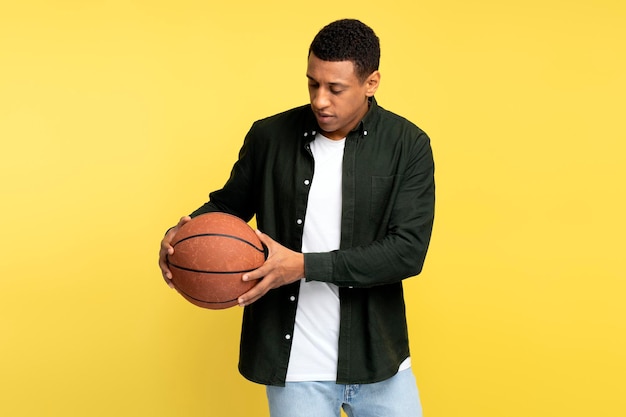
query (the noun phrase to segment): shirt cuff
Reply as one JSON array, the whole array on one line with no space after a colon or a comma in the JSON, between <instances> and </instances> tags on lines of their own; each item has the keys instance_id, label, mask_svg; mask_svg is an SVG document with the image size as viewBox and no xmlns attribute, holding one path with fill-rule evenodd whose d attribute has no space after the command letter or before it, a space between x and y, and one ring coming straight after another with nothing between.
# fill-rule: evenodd
<instances>
[{"instance_id":1,"label":"shirt cuff","mask_svg":"<svg viewBox=\"0 0 626 417\"><path fill-rule=\"evenodd\" d=\"M333 283L333 252L326 252L324 253L304 253L304 257L305 277L306 281L316 281Z\"/></svg>"}]
</instances>

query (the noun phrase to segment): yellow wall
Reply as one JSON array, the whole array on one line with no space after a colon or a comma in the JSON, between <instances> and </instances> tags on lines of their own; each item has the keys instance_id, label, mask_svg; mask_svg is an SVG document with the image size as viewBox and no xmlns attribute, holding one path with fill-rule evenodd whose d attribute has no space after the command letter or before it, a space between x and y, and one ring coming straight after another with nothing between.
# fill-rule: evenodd
<instances>
[{"instance_id":1,"label":"yellow wall","mask_svg":"<svg viewBox=\"0 0 626 417\"><path fill-rule=\"evenodd\" d=\"M208 192L224 183L245 133L255 119L307 102L305 71L307 47L315 33L329 20L357 16L377 30L383 46L380 103L416 122L431 135L437 163L438 208L431 250L423 276L406 282L414 365L427 417L626 416L626 271L623 260L625 225L624 183L626 68L626 7L622 1L409 1L396 2L251 0L213 4L209 1L2 1L0 8L0 189L2 197L0 223L0 416L267 416L263 388L243 380L236 371L240 310L208 311L190 305L163 284L156 265L158 242L167 227L205 201Z\"/></svg>"}]
</instances>

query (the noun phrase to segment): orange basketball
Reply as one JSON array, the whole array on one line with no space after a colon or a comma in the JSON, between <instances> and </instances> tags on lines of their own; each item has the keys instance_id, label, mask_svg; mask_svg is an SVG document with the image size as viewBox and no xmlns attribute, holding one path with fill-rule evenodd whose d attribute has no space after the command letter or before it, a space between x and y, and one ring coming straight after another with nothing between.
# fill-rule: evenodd
<instances>
[{"instance_id":1,"label":"orange basketball","mask_svg":"<svg viewBox=\"0 0 626 417\"><path fill-rule=\"evenodd\" d=\"M211 212L194 217L179 229L171 242L175 252L167 258L172 276L172 282L179 293L190 302L198 306L210 309L223 309L236 305L238 297L252 288L257 281L246 282L242 281L243 274L259 268L265 262L265 254L263 246L253 229L241 219L229 214L218 212Z\"/></svg>"}]
</instances>

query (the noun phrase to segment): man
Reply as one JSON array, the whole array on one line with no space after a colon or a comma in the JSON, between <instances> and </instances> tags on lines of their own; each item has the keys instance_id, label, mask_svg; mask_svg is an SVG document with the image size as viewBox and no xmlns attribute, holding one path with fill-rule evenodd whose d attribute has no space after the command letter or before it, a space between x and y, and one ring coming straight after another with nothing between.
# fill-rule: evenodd
<instances>
[{"instance_id":1,"label":"man","mask_svg":"<svg viewBox=\"0 0 626 417\"><path fill-rule=\"evenodd\" d=\"M428 136L411 122L379 107L374 97L380 82L378 38L370 28L357 20L345 19L330 23L317 34L309 49L307 72L310 104L255 122L247 135L228 182L191 216L212 211L228 212L248 221L256 215L259 237L268 249L268 258L262 267L243 276L243 280L259 280L256 286L238 299L244 309L239 369L245 378L266 385L271 417L338 417L342 407L349 416L422 416L419 395L411 369L402 280L421 272L429 243L434 217L434 165ZM159 263L167 283L172 278L165 257L173 252L170 242L177 229L190 218L185 217L162 239Z\"/></svg>"}]
</instances>

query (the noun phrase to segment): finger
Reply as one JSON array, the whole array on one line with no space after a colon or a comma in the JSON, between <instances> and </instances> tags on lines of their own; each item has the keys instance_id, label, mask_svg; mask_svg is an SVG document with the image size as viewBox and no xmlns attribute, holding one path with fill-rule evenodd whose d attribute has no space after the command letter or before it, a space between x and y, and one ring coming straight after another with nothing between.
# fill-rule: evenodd
<instances>
[{"instance_id":1,"label":"finger","mask_svg":"<svg viewBox=\"0 0 626 417\"><path fill-rule=\"evenodd\" d=\"M164 278L164 280L168 286L172 289L175 289L175 287L172 280L167 278Z\"/></svg>"},{"instance_id":2,"label":"finger","mask_svg":"<svg viewBox=\"0 0 626 417\"><path fill-rule=\"evenodd\" d=\"M162 276L166 279L169 280L171 280L173 276L171 271L167 266L167 264L165 264L161 265Z\"/></svg>"},{"instance_id":3,"label":"finger","mask_svg":"<svg viewBox=\"0 0 626 417\"><path fill-rule=\"evenodd\" d=\"M162 274L162 276L166 279L171 280L172 278L172 274L169 268L168 262L162 258L160 258L159 261L159 266L161 270Z\"/></svg>"},{"instance_id":4,"label":"finger","mask_svg":"<svg viewBox=\"0 0 626 417\"><path fill-rule=\"evenodd\" d=\"M160 265L163 279L164 279L167 284L172 288L174 288L174 285L172 279L172 274L171 272L166 266Z\"/></svg>"},{"instance_id":5,"label":"finger","mask_svg":"<svg viewBox=\"0 0 626 417\"><path fill-rule=\"evenodd\" d=\"M178 229L178 226L177 226L168 230L168 231L161 241L160 246L160 257L162 253L163 254L167 254L172 255L174 251L173 246L172 248L171 242Z\"/></svg>"},{"instance_id":6,"label":"finger","mask_svg":"<svg viewBox=\"0 0 626 417\"><path fill-rule=\"evenodd\" d=\"M186 223L191 220L191 216L182 216L176 226L169 229L161 241L159 255L159 261L158 263L161 270L162 276L170 288L174 288L174 285L172 281L173 276L169 268L168 257L174 254L174 249L171 244L171 242L178 230Z\"/></svg>"},{"instance_id":7,"label":"finger","mask_svg":"<svg viewBox=\"0 0 626 417\"><path fill-rule=\"evenodd\" d=\"M172 278L172 274L169 268L168 255L173 254L174 250L171 246L162 243L161 251L160 249L159 254L159 258L158 263L163 277L170 286L172 286L171 282L169 282Z\"/></svg>"},{"instance_id":8,"label":"finger","mask_svg":"<svg viewBox=\"0 0 626 417\"><path fill-rule=\"evenodd\" d=\"M255 270L246 273L242 276L242 280L245 281L257 280L262 278L269 272L269 268L264 263L262 266Z\"/></svg>"},{"instance_id":9,"label":"finger","mask_svg":"<svg viewBox=\"0 0 626 417\"><path fill-rule=\"evenodd\" d=\"M268 235L262 232L258 229L256 229L255 232L257 235L259 239L268 249L275 244L275 241Z\"/></svg>"},{"instance_id":10,"label":"finger","mask_svg":"<svg viewBox=\"0 0 626 417\"><path fill-rule=\"evenodd\" d=\"M184 216L182 217L181 217L177 226L179 228L192 219L191 218L190 216Z\"/></svg>"},{"instance_id":11,"label":"finger","mask_svg":"<svg viewBox=\"0 0 626 417\"><path fill-rule=\"evenodd\" d=\"M161 242L161 246L163 247L167 247L175 236L176 234L183 225L190 220L189 216L185 216L180 219L176 226L170 227L166 232Z\"/></svg>"},{"instance_id":12,"label":"finger","mask_svg":"<svg viewBox=\"0 0 626 417\"><path fill-rule=\"evenodd\" d=\"M173 246L171 246L169 242L164 239L161 243L161 247L159 252L159 256L162 257L169 255L171 256L174 252L174 250Z\"/></svg>"},{"instance_id":13,"label":"finger","mask_svg":"<svg viewBox=\"0 0 626 417\"><path fill-rule=\"evenodd\" d=\"M253 303L259 299L269 291L268 285L265 282L261 281L247 292L239 297L238 302L239 306L244 307Z\"/></svg>"}]
</instances>

